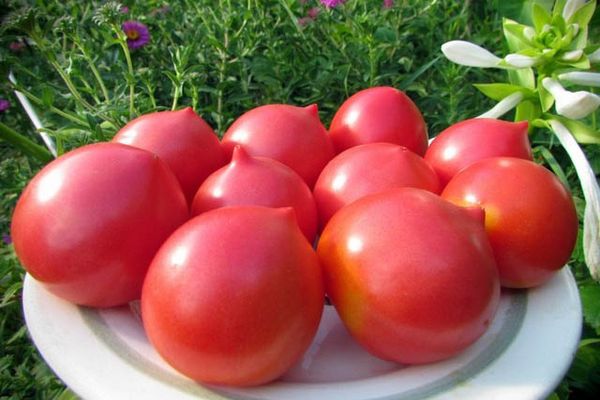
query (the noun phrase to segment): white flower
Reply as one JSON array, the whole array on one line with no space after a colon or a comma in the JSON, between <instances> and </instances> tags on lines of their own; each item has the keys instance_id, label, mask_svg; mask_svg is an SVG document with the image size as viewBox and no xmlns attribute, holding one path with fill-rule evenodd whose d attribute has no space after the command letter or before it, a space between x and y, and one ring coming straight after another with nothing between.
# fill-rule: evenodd
<instances>
[{"instance_id":1,"label":"white flower","mask_svg":"<svg viewBox=\"0 0 600 400\"><path fill-rule=\"evenodd\" d=\"M523 98L523 94L520 92L516 92L504 98L499 102L491 109L483 114L480 115L476 118L491 118L495 119L499 118L511 110L515 107L521 102Z\"/></svg>"},{"instance_id":2,"label":"white flower","mask_svg":"<svg viewBox=\"0 0 600 400\"><path fill-rule=\"evenodd\" d=\"M567 0L567 1L563 9L562 15L564 20L568 22L578 9L582 7L586 2L586 0Z\"/></svg>"},{"instance_id":3,"label":"white flower","mask_svg":"<svg viewBox=\"0 0 600 400\"><path fill-rule=\"evenodd\" d=\"M558 77L560 80L579 85L586 86L600 87L600 73L588 72L584 72L574 71L574 72L561 73Z\"/></svg>"},{"instance_id":4,"label":"white flower","mask_svg":"<svg viewBox=\"0 0 600 400\"><path fill-rule=\"evenodd\" d=\"M517 68L528 68L533 66L537 64L541 60L537 57L532 57L524 55L516 54L508 54L504 59L508 64Z\"/></svg>"},{"instance_id":5,"label":"white flower","mask_svg":"<svg viewBox=\"0 0 600 400\"><path fill-rule=\"evenodd\" d=\"M572 161L580 181L586 203L584 214L583 241L584 258L592 276L595 280L600 280L600 189L594 173L585 155L567 128L561 122L551 119L550 124L552 129Z\"/></svg>"},{"instance_id":6,"label":"white flower","mask_svg":"<svg viewBox=\"0 0 600 400\"><path fill-rule=\"evenodd\" d=\"M600 105L600 96L594 94L586 91L582 91L572 92L564 89L558 81L547 77L542 80L542 84L555 99L556 112L561 115L571 119L580 119L585 117L596 110Z\"/></svg>"},{"instance_id":7,"label":"white flower","mask_svg":"<svg viewBox=\"0 0 600 400\"><path fill-rule=\"evenodd\" d=\"M583 54L583 50L579 49L580 50L575 50L564 53L561 57L561 60L565 61L572 62L579 60L582 56Z\"/></svg>"},{"instance_id":8,"label":"white flower","mask_svg":"<svg viewBox=\"0 0 600 400\"><path fill-rule=\"evenodd\" d=\"M444 43L441 47L443 54L452 62L462 65L474 67L491 68L498 67L498 65L501 61L501 59L485 49L471 42L459 40L455 40Z\"/></svg>"}]
</instances>

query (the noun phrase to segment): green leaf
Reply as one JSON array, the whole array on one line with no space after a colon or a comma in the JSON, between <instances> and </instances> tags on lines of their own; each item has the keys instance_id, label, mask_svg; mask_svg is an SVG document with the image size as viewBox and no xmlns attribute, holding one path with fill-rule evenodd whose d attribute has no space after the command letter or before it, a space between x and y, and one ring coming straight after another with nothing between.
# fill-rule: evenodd
<instances>
[{"instance_id":1,"label":"green leaf","mask_svg":"<svg viewBox=\"0 0 600 400\"><path fill-rule=\"evenodd\" d=\"M534 72L532 68L521 68L523 69L508 70L509 77L509 81L513 84L518 85L535 91L536 83L535 76Z\"/></svg>"},{"instance_id":2,"label":"green leaf","mask_svg":"<svg viewBox=\"0 0 600 400\"><path fill-rule=\"evenodd\" d=\"M542 79L546 77L541 74L538 78L538 86L537 84L539 98L541 107L543 112L547 111L551 108L554 103L554 97L546 89L542 84Z\"/></svg>"},{"instance_id":3,"label":"green leaf","mask_svg":"<svg viewBox=\"0 0 600 400\"><path fill-rule=\"evenodd\" d=\"M521 86L517 85L502 83L492 83L490 84L474 84L473 86L483 93L483 94L492 99L499 101L512 94L516 92L522 92L526 96L532 96L533 92L530 90Z\"/></svg>"},{"instance_id":4,"label":"green leaf","mask_svg":"<svg viewBox=\"0 0 600 400\"><path fill-rule=\"evenodd\" d=\"M523 49L531 47L531 43L527 40L523 33L523 31L526 26L507 18L503 18L503 31L510 50L513 53Z\"/></svg>"},{"instance_id":5,"label":"green leaf","mask_svg":"<svg viewBox=\"0 0 600 400\"><path fill-rule=\"evenodd\" d=\"M596 1L588 1L574 13L567 23L572 24L574 23L579 24L580 28L587 27L593 16L595 9L596 5Z\"/></svg>"},{"instance_id":6,"label":"green leaf","mask_svg":"<svg viewBox=\"0 0 600 400\"><path fill-rule=\"evenodd\" d=\"M586 144L600 144L600 131L597 131L585 124L579 121L569 119L564 117L552 115L550 118L556 119L562 123L572 134L579 143Z\"/></svg>"},{"instance_id":7,"label":"green leaf","mask_svg":"<svg viewBox=\"0 0 600 400\"><path fill-rule=\"evenodd\" d=\"M551 24L552 17L548 10L539 4L533 4L532 13L532 17L536 32L541 32L544 25Z\"/></svg>"},{"instance_id":8,"label":"green leaf","mask_svg":"<svg viewBox=\"0 0 600 400\"><path fill-rule=\"evenodd\" d=\"M511 34L513 38L521 42L521 50L522 50L531 46L531 40L526 36L524 32L527 28L531 29L531 27L526 25L521 24L509 19L504 19L503 26L506 35L507 32Z\"/></svg>"},{"instance_id":9,"label":"green leaf","mask_svg":"<svg viewBox=\"0 0 600 400\"><path fill-rule=\"evenodd\" d=\"M518 105L516 109L515 116L515 121L532 121L540 117L542 113L538 103L537 102L533 102L529 100L525 100Z\"/></svg>"},{"instance_id":10,"label":"green leaf","mask_svg":"<svg viewBox=\"0 0 600 400\"><path fill-rule=\"evenodd\" d=\"M587 47L588 43L588 27L586 26L587 27L580 28L578 33L571 42L567 48L567 50L571 50L584 49Z\"/></svg>"},{"instance_id":11,"label":"green leaf","mask_svg":"<svg viewBox=\"0 0 600 400\"><path fill-rule=\"evenodd\" d=\"M539 5L549 11L550 11L555 0L496 0L496 7L500 15L519 21L526 24L532 24L533 20L532 11L533 5Z\"/></svg>"},{"instance_id":12,"label":"green leaf","mask_svg":"<svg viewBox=\"0 0 600 400\"><path fill-rule=\"evenodd\" d=\"M556 0L552 12L553 16L560 15L561 15L567 0Z\"/></svg>"},{"instance_id":13,"label":"green leaf","mask_svg":"<svg viewBox=\"0 0 600 400\"><path fill-rule=\"evenodd\" d=\"M586 55L583 55L578 61L574 62L570 62L560 61L559 63L562 65L568 66L579 69L590 69L591 65Z\"/></svg>"},{"instance_id":14,"label":"green leaf","mask_svg":"<svg viewBox=\"0 0 600 400\"><path fill-rule=\"evenodd\" d=\"M376 29L373 35L376 40L380 42L389 43L393 43L397 41L397 32L393 29L387 26L381 26Z\"/></svg>"}]
</instances>

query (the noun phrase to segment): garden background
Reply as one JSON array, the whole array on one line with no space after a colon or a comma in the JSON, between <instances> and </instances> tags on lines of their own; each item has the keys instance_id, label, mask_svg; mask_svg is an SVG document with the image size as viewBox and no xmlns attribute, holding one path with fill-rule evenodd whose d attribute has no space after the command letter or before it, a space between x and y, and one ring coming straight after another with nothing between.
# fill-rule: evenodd
<instances>
[{"instance_id":1,"label":"garden background","mask_svg":"<svg viewBox=\"0 0 600 400\"><path fill-rule=\"evenodd\" d=\"M127 1L120 3L93 1L1 1L0 10L2 21L0 44L0 127L4 135L18 134L44 146L13 93L15 87L25 93L41 116L43 131L55 140L59 153L92 142L109 139L126 121L146 112L191 106L221 135L240 114L259 105L278 102L296 105L318 104L322 121L327 127L337 108L350 95L369 86L388 85L404 90L421 109L432 137L456 121L477 116L495 104L474 88L471 83L504 81L506 72L495 69L473 69L454 64L444 58L439 46L452 39L470 40L499 55L508 53L502 34L502 17L530 23L532 1L372 0L348 0L328 9L318 0L237 0ZM24 273L15 256L10 241L10 217L16 201L27 182L47 161L40 149L26 150L0 139L0 399L36 399L69 398L73 397L43 362L28 338L21 311L21 292ZM581 345L570 371L552 397L563 399L592 397L600 388L600 286L589 277L579 242L570 263L579 285L585 320ZM539 129L531 135L536 161L563 173L582 215L583 199L575 173L566 154L553 136ZM142 22L149 32L137 45L128 44L121 25L126 21ZM597 176L600 169L600 145L592 144L582 146ZM600 43L600 15L598 11L590 24L589 38L594 45ZM597 132L597 111L590 119ZM554 1L540 0L535 2L550 6ZM17 84L7 79L12 70Z\"/></svg>"}]
</instances>

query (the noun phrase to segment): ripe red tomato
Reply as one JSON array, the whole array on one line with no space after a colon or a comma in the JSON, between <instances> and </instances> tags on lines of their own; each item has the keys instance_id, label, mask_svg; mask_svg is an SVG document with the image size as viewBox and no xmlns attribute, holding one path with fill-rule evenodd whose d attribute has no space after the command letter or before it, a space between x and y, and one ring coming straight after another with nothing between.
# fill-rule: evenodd
<instances>
[{"instance_id":1,"label":"ripe red tomato","mask_svg":"<svg viewBox=\"0 0 600 400\"><path fill-rule=\"evenodd\" d=\"M512 122L493 119L475 118L462 121L451 126L440 133L432 142L426 152L425 158L431 165L439 176L443 188L454 175L467 166L481 159L499 156L515 157L532 160L532 152L528 137L528 121Z\"/></svg>"},{"instance_id":2,"label":"ripe red tomato","mask_svg":"<svg viewBox=\"0 0 600 400\"><path fill-rule=\"evenodd\" d=\"M192 206L192 215L194 216L215 208L237 205L254 205L278 208L288 206L294 209L299 226L309 242L313 242L316 236L317 224L317 215L316 206L311 191L301 177L290 168L281 163L271 159L260 157L250 157L239 144L234 150L231 163L210 175L200 187L194 198Z\"/></svg>"},{"instance_id":3,"label":"ripe red tomato","mask_svg":"<svg viewBox=\"0 0 600 400\"><path fill-rule=\"evenodd\" d=\"M313 191L319 214L321 226L325 226L327 222L341 207L367 195L379 192L396 187L415 187L439 193L440 189L438 178L431 166L419 156L402 146L389 143L372 143L353 147L339 154L328 163L321 173Z\"/></svg>"},{"instance_id":4,"label":"ripe red tomato","mask_svg":"<svg viewBox=\"0 0 600 400\"><path fill-rule=\"evenodd\" d=\"M334 155L333 148L326 130L320 121L316 104L305 107L298 107L281 104L272 104L255 108L242 115L229 127L222 140L222 144L227 153L231 155L236 144L241 144L250 155L272 158L290 167L304 179L308 186L312 188L321 170Z\"/></svg>"},{"instance_id":5,"label":"ripe red tomato","mask_svg":"<svg viewBox=\"0 0 600 400\"><path fill-rule=\"evenodd\" d=\"M211 210L192 219L173 234L156 255L148 272L143 289L141 306L144 326L151 342L166 361L182 373L195 380L208 383L242 386L266 383L280 376L305 352L315 335L323 308L324 292L321 271L316 254L297 226L291 208L277 209L255 206L234 206Z\"/></svg>"},{"instance_id":6,"label":"ripe red tomato","mask_svg":"<svg viewBox=\"0 0 600 400\"><path fill-rule=\"evenodd\" d=\"M485 227L497 261L502 285L515 288L526 288L540 285L548 280L568 261L576 242L578 227L578 221L571 195L558 179L547 169L531 161L506 157L497 157L478 161L459 172L448 184L442 193L444 199L460 205L478 205L485 209Z\"/></svg>"},{"instance_id":7,"label":"ripe red tomato","mask_svg":"<svg viewBox=\"0 0 600 400\"><path fill-rule=\"evenodd\" d=\"M398 188L367 196L341 209L330 221L322 233L317 250L324 272L327 292L346 326L355 339L369 351L380 358L408 364L433 362L453 356L467 347L483 334L492 320L499 301L500 286L493 255L484 230L482 212L479 208L466 209L456 206L425 190L413 188Z\"/></svg>"},{"instance_id":8,"label":"ripe red tomato","mask_svg":"<svg viewBox=\"0 0 600 400\"><path fill-rule=\"evenodd\" d=\"M131 121L120 130L113 139L113 141L130 145L150 151L156 154L166 162L175 174L189 203L191 202L198 188L206 177L226 163L226 157L217 137L212 129L202 118L197 115L191 107L176 111L167 111L155 112L143 115Z\"/></svg>"},{"instance_id":9,"label":"ripe red tomato","mask_svg":"<svg viewBox=\"0 0 600 400\"><path fill-rule=\"evenodd\" d=\"M391 87L372 87L358 92L346 100L335 114L329 130L330 136L336 151L340 152L356 145L377 142L387 142L401 145L422 156L426 151L428 143L427 127L420 110L404 92Z\"/></svg>"},{"instance_id":10,"label":"ripe red tomato","mask_svg":"<svg viewBox=\"0 0 600 400\"><path fill-rule=\"evenodd\" d=\"M12 236L16 253L26 270L55 294L74 303L90 306L107 307L123 304L139 298L145 273L155 253L166 238L189 217L187 204L177 180L166 164L155 155L147 151L116 143L99 143L85 146L64 155L44 167L29 183L17 203L12 220Z\"/></svg>"}]
</instances>

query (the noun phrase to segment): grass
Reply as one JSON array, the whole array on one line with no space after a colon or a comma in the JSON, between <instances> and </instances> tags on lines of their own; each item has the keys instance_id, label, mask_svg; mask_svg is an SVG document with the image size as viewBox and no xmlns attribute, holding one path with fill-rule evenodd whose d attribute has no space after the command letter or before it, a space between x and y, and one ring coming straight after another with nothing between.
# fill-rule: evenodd
<instances>
[{"instance_id":1,"label":"grass","mask_svg":"<svg viewBox=\"0 0 600 400\"><path fill-rule=\"evenodd\" d=\"M5 77L9 68L14 72L20 89L27 93L41 115L44 126L63 152L90 142L109 139L130 118L151 111L191 106L221 135L242 112L266 103L318 104L322 122L327 126L340 103L351 94L368 86L387 85L402 89L416 102L426 118L431 136L457 121L477 115L493 105L469 84L502 80L502 73L495 70L477 70L454 65L441 57L440 44L456 37L475 42L500 54L506 52L501 33L501 15L520 13L522 2L429 0L397 1L392 9L384 9L380 0L351 1L333 10L322 9L317 1L275 0L209 0L170 2L150 0L127 3L127 13L103 2L31 2L35 7L6 16L0 41L0 71ZM0 399L41 399L68 398L70 394L43 362L27 337L22 317L20 301L23 272L10 245L0 244ZM9 234L10 215L20 191L43 164L0 140L0 234ZM600 351L593 342L584 342L571 370L555 394L559 398L582 398L598 389L600 384ZM599 286L588 277L579 245L573 256L572 267L582 291L586 312L585 339L598 338L600 317ZM546 133L533 136L539 161L562 167L577 200L582 198L575 175L561 149ZM14 106L0 115L0 122L37 141L29 121L11 93L14 88L6 81L0 83L0 97L9 99ZM145 22L151 33L151 42L145 47L129 52L119 26L126 18ZM586 146L586 152L596 171L600 169L599 147ZM302 27L298 22L312 7L320 7L318 16ZM3 12L21 9L23 2L11 2ZM8 50L11 42L25 44L19 52Z\"/></svg>"}]
</instances>

